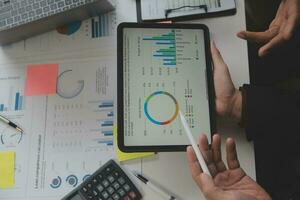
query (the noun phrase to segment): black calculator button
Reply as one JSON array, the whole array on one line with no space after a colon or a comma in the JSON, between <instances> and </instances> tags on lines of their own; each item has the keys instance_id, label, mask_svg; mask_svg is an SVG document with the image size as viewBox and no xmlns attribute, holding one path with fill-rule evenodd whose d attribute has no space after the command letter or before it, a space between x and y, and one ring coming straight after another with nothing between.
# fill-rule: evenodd
<instances>
[{"instance_id":1,"label":"black calculator button","mask_svg":"<svg viewBox=\"0 0 300 200\"><path fill-rule=\"evenodd\" d=\"M104 178L102 174L99 174L98 177L99 180L102 180Z\"/></svg>"},{"instance_id":2,"label":"black calculator button","mask_svg":"<svg viewBox=\"0 0 300 200\"><path fill-rule=\"evenodd\" d=\"M106 180L103 180L102 183L104 187L107 187L109 184L110 183Z\"/></svg>"},{"instance_id":3,"label":"black calculator button","mask_svg":"<svg viewBox=\"0 0 300 200\"><path fill-rule=\"evenodd\" d=\"M97 190L93 190L92 192L95 197L98 196L98 191Z\"/></svg>"},{"instance_id":4,"label":"black calculator button","mask_svg":"<svg viewBox=\"0 0 300 200\"><path fill-rule=\"evenodd\" d=\"M125 179L122 177L121 176L118 180L118 182L122 185L125 183Z\"/></svg>"},{"instance_id":5,"label":"black calculator button","mask_svg":"<svg viewBox=\"0 0 300 200\"><path fill-rule=\"evenodd\" d=\"M112 198L108 198L110 199L106 199L109 200L114 200Z\"/></svg>"},{"instance_id":6,"label":"black calculator button","mask_svg":"<svg viewBox=\"0 0 300 200\"><path fill-rule=\"evenodd\" d=\"M108 167L104 170L108 173L111 172L112 168L111 166Z\"/></svg>"},{"instance_id":7,"label":"black calculator button","mask_svg":"<svg viewBox=\"0 0 300 200\"><path fill-rule=\"evenodd\" d=\"M113 182L113 186L116 190L120 188L120 184L117 182L115 182L114 184Z\"/></svg>"},{"instance_id":8,"label":"black calculator button","mask_svg":"<svg viewBox=\"0 0 300 200\"><path fill-rule=\"evenodd\" d=\"M92 188L92 184L90 183L88 183L87 186L88 188Z\"/></svg>"},{"instance_id":9,"label":"black calculator button","mask_svg":"<svg viewBox=\"0 0 300 200\"><path fill-rule=\"evenodd\" d=\"M125 184L123 187L125 190L126 191L128 192L131 188L130 187L128 184Z\"/></svg>"},{"instance_id":10,"label":"black calculator button","mask_svg":"<svg viewBox=\"0 0 300 200\"><path fill-rule=\"evenodd\" d=\"M119 177L120 173L119 175L119 172L116 171L112 174L116 177Z\"/></svg>"},{"instance_id":11,"label":"black calculator button","mask_svg":"<svg viewBox=\"0 0 300 200\"><path fill-rule=\"evenodd\" d=\"M115 193L112 197L113 197L114 200L119 200L120 198L120 196L119 195Z\"/></svg>"},{"instance_id":12,"label":"black calculator button","mask_svg":"<svg viewBox=\"0 0 300 200\"><path fill-rule=\"evenodd\" d=\"M101 193L104 199L107 199L109 196L108 192L105 191Z\"/></svg>"},{"instance_id":13,"label":"black calculator button","mask_svg":"<svg viewBox=\"0 0 300 200\"><path fill-rule=\"evenodd\" d=\"M99 185L96 186L96 187L101 193L104 189L104 187L103 186L99 184Z\"/></svg>"},{"instance_id":14,"label":"black calculator button","mask_svg":"<svg viewBox=\"0 0 300 200\"><path fill-rule=\"evenodd\" d=\"M82 192L84 193L88 192L88 190L85 186L83 187L82 188Z\"/></svg>"},{"instance_id":15,"label":"black calculator button","mask_svg":"<svg viewBox=\"0 0 300 200\"><path fill-rule=\"evenodd\" d=\"M126 194L124 190L123 189L119 189L118 192L120 195L120 196L124 196Z\"/></svg>"},{"instance_id":16,"label":"black calculator button","mask_svg":"<svg viewBox=\"0 0 300 200\"><path fill-rule=\"evenodd\" d=\"M113 189L115 188L109 187L108 186L107 190L109 194L113 194L115 190Z\"/></svg>"},{"instance_id":17,"label":"black calculator button","mask_svg":"<svg viewBox=\"0 0 300 200\"><path fill-rule=\"evenodd\" d=\"M87 194L86 198L87 196L87 200L88 198L89 200L94 198L93 194Z\"/></svg>"},{"instance_id":18,"label":"black calculator button","mask_svg":"<svg viewBox=\"0 0 300 200\"><path fill-rule=\"evenodd\" d=\"M110 175L109 177L108 175L108 179L112 184L114 182L115 178L114 177Z\"/></svg>"},{"instance_id":19,"label":"black calculator button","mask_svg":"<svg viewBox=\"0 0 300 200\"><path fill-rule=\"evenodd\" d=\"M99 181L95 178L92 179L93 184L97 184L98 182Z\"/></svg>"}]
</instances>

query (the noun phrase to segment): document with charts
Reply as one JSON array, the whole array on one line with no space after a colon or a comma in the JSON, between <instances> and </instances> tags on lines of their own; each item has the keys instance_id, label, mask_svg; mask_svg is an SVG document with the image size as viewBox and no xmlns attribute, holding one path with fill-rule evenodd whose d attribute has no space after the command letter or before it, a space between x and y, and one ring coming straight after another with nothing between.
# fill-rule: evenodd
<instances>
[{"instance_id":1,"label":"document with charts","mask_svg":"<svg viewBox=\"0 0 300 200\"><path fill-rule=\"evenodd\" d=\"M127 8L120 8L117 4L118 16L113 12L91 18L81 22L77 21L59 29L16 43L0 48L0 114L6 116L25 130L24 134L18 134L4 124L0 122L0 151L16 151L15 177L15 185L14 189L0 190L0 200L58 200L81 183L103 163L112 158L116 158L113 148L112 127L116 117L116 45L115 38L116 20L126 16L128 9L134 4L121 1L120 5ZM44 64L46 63L57 63L59 66L57 94L53 96L28 97L24 95L24 85L26 78L26 68L28 64ZM141 171L141 165L137 163L135 171Z\"/></svg>"},{"instance_id":2,"label":"document with charts","mask_svg":"<svg viewBox=\"0 0 300 200\"><path fill-rule=\"evenodd\" d=\"M229 11L228 14L234 14L236 10L235 0L139 0L140 4L140 8L137 9L140 14L141 20L162 20L167 18L170 19L174 18L174 19L182 17L195 15L202 16L200 15L210 14L210 15L219 13ZM204 6L208 9L206 11L203 6ZM166 11L169 10L169 13Z\"/></svg>"},{"instance_id":3,"label":"document with charts","mask_svg":"<svg viewBox=\"0 0 300 200\"><path fill-rule=\"evenodd\" d=\"M116 24L116 14L114 11L112 12L97 16L91 18L83 21L75 21L69 24L59 27L55 30L33 37L29 38L25 40L0 47L0 63L15 61L17 57L18 58L23 58L25 57L32 58L33 55L50 54L55 54L60 55L60 53L72 52L76 51L89 49L96 48L101 49L98 44L107 39L115 34ZM110 45L103 45L107 48L110 48Z\"/></svg>"},{"instance_id":4,"label":"document with charts","mask_svg":"<svg viewBox=\"0 0 300 200\"><path fill-rule=\"evenodd\" d=\"M115 56L107 57L83 58L57 61L59 68L57 94L53 96L30 97L24 96L24 86L27 63L1 66L0 77L0 114L4 115L16 122L25 130L24 134L17 133L12 129L0 122L0 151L16 151L16 186L12 189L0 190L0 197L5 200L16 199L41 199L48 198L57 199L62 197L87 178L106 161L116 157L113 148L113 129L115 110L115 102L116 82L115 78L116 70ZM50 60L45 62L54 63Z\"/></svg>"}]
</instances>

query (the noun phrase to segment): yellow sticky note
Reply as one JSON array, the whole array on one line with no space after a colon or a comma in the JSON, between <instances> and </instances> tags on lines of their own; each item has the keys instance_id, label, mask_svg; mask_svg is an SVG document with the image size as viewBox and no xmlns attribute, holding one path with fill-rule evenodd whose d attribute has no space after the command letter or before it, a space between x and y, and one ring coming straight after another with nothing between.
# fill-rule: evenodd
<instances>
[{"instance_id":1,"label":"yellow sticky note","mask_svg":"<svg viewBox=\"0 0 300 200\"><path fill-rule=\"evenodd\" d=\"M115 151L117 155L118 160L120 161L124 161L134 159L150 156L154 155L156 153L151 152L143 153L145 152L139 153L125 153L121 151L118 147L117 142L117 127L114 127L114 145Z\"/></svg>"},{"instance_id":2,"label":"yellow sticky note","mask_svg":"<svg viewBox=\"0 0 300 200\"><path fill-rule=\"evenodd\" d=\"M15 179L14 175L15 169L15 152L0 152L0 188L3 189L10 188L14 186L15 184Z\"/></svg>"}]
</instances>

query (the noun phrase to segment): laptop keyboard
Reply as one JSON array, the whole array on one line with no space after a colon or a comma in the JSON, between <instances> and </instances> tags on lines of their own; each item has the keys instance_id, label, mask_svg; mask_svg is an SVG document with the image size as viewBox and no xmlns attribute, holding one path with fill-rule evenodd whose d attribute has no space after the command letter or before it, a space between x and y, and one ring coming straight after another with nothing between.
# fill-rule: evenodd
<instances>
[{"instance_id":1,"label":"laptop keyboard","mask_svg":"<svg viewBox=\"0 0 300 200\"><path fill-rule=\"evenodd\" d=\"M0 0L0 30L4 30L27 23L59 13L85 4L94 2L96 0Z\"/></svg>"}]
</instances>

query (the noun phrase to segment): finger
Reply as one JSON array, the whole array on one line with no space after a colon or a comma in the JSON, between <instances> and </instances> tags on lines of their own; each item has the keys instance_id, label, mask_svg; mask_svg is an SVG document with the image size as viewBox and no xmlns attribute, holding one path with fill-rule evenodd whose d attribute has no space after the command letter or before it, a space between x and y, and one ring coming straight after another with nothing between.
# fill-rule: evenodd
<instances>
[{"instance_id":1,"label":"finger","mask_svg":"<svg viewBox=\"0 0 300 200\"><path fill-rule=\"evenodd\" d=\"M295 14L288 16L290 17L281 24L284 24L281 28L276 31L278 31L277 35L266 44L262 47L259 50L259 56L263 57L264 56L268 54L271 50L272 49L277 47L281 45L292 37L294 30L296 26L299 22L299 14L296 12Z\"/></svg>"},{"instance_id":2,"label":"finger","mask_svg":"<svg viewBox=\"0 0 300 200\"><path fill-rule=\"evenodd\" d=\"M269 27L276 26L280 26L280 24L282 24L283 19L284 21L285 15L285 7L284 2L283 0L280 4L275 17L272 22L271 22Z\"/></svg>"},{"instance_id":3,"label":"finger","mask_svg":"<svg viewBox=\"0 0 300 200\"><path fill-rule=\"evenodd\" d=\"M285 40L289 40L292 36L295 28L296 26L299 22L299 14L297 13L293 13L295 14L290 15L285 24L284 29L282 32L283 36L283 37Z\"/></svg>"},{"instance_id":4,"label":"finger","mask_svg":"<svg viewBox=\"0 0 300 200\"><path fill-rule=\"evenodd\" d=\"M229 71L227 66L220 52L216 46L214 41L212 41L211 44L211 51L212 57L214 68L214 77L216 77L216 73L218 74L222 74L221 78L222 77L229 77L229 80L231 80Z\"/></svg>"},{"instance_id":5,"label":"finger","mask_svg":"<svg viewBox=\"0 0 300 200\"><path fill-rule=\"evenodd\" d=\"M274 30L276 29L268 29L267 31L261 32L260 32L242 31L237 34L238 37L242 39L244 39L248 41L260 43L265 43L271 40L271 39L279 32Z\"/></svg>"},{"instance_id":6,"label":"finger","mask_svg":"<svg viewBox=\"0 0 300 200\"><path fill-rule=\"evenodd\" d=\"M270 53L272 49L281 45L286 41L282 34L279 34L275 37L269 42L259 49L259 56L262 57Z\"/></svg>"},{"instance_id":7,"label":"finger","mask_svg":"<svg viewBox=\"0 0 300 200\"><path fill-rule=\"evenodd\" d=\"M219 134L215 134L213 137L212 148L213 156L213 160L218 171L218 172L222 172L226 170L226 167L222 159L221 148L221 139Z\"/></svg>"},{"instance_id":8,"label":"finger","mask_svg":"<svg viewBox=\"0 0 300 200\"><path fill-rule=\"evenodd\" d=\"M203 174L203 172L200 165L198 161L195 153L192 147L190 146L188 146L187 149L187 156L190 170L193 178L196 179L196 177L200 175L202 172Z\"/></svg>"},{"instance_id":9,"label":"finger","mask_svg":"<svg viewBox=\"0 0 300 200\"><path fill-rule=\"evenodd\" d=\"M207 199L217 200L218 199L222 199L219 197L222 197L221 191L216 187L212 178L208 175L204 173L203 173L196 156L194 151L192 147L188 145L187 150L187 155L190 169L194 180L202 191Z\"/></svg>"},{"instance_id":10,"label":"finger","mask_svg":"<svg viewBox=\"0 0 300 200\"><path fill-rule=\"evenodd\" d=\"M212 41L211 44L211 51L213 63L215 68L217 67L226 65L219 51L216 46L214 41Z\"/></svg>"},{"instance_id":11,"label":"finger","mask_svg":"<svg viewBox=\"0 0 300 200\"><path fill-rule=\"evenodd\" d=\"M230 138L228 138L226 142L226 148L227 160L227 164L229 169L235 169L240 167L240 165L238 159L236 150L236 146L234 140Z\"/></svg>"},{"instance_id":12,"label":"finger","mask_svg":"<svg viewBox=\"0 0 300 200\"><path fill-rule=\"evenodd\" d=\"M199 146L201 153L202 154L204 159L207 164L207 166L210 172L213 177L217 174L217 169L213 161L212 155L212 151L210 150L208 142L207 137L205 134L201 134L199 138Z\"/></svg>"}]
</instances>

